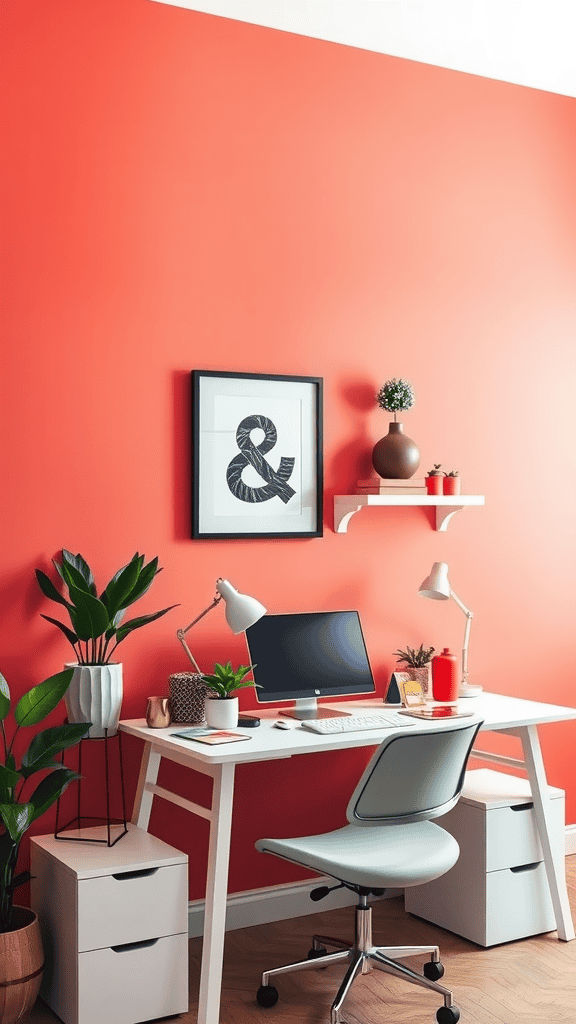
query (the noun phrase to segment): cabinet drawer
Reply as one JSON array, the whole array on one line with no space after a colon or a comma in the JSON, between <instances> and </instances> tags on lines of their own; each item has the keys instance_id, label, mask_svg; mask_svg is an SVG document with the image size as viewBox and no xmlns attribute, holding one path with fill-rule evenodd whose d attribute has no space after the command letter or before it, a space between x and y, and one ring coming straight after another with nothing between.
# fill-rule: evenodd
<instances>
[{"instance_id":1,"label":"cabinet drawer","mask_svg":"<svg viewBox=\"0 0 576 1024\"><path fill-rule=\"evenodd\" d=\"M188 889L186 863L169 866L126 871L78 880L78 951L83 952L187 931Z\"/></svg>"},{"instance_id":2,"label":"cabinet drawer","mask_svg":"<svg viewBox=\"0 0 576 1024\"><path fill-rule=\"evenodd\" d=\"M79 998L77 1024L128 1024L188 1012L188 940L187 933L159 938L147 944L139 943L114 949L109 948L80 953L78 957L78 986Z\"/></svg>"},{"instance_id":3,"label":"cabinet drawer","mask_svg":"<svg viewBox=\"0 0 576 1024\"><path fill-rule=\"evenodd\" d=\"M528 800L525 804L489 809L486 813L486 871L490 872L525 864L540 862L544 857L538 833L532 802ZM555 798L550 801L551 835L553 847L562 850L564 839L564 798Z\"/></svg>"},{"instance_id":4,"label":"cabinet drawer","mask_svg":"<svg viewBox=\"0 0 576 1024\"><path fill-rule=\"evenodd\" d=\"M554 930L556 926L544 862L515 869L508 869L491 873L486 876L486 925L483 945L492 945L531 935Z\"/></svg>"}]
</instances>

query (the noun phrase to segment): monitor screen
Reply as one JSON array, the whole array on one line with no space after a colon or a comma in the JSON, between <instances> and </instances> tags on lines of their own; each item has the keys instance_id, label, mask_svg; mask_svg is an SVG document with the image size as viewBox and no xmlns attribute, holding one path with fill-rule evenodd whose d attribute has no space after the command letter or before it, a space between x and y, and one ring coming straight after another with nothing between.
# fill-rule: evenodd
<instances>
[{"instance_id":1,"label":"monitor screen","mask_svg":"<svg viewBox=\"0 0 576 1024\"><path fill-rule=\"evenodd\" d=\"M316 698L375 693L375 686L359 618L358 611L339 611L265 615L246 631L250 660L254 667L255 690L258 703L296 701L298 707L312 709L316 708Z\"/></svg>"}]
</instances>

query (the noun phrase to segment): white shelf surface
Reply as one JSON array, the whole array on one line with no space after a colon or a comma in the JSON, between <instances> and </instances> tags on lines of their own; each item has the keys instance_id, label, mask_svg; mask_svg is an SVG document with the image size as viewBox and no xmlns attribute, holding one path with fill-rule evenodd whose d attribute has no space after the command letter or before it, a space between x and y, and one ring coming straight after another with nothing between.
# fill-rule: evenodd
<instances>
[{"instance_id":1,"label":"white shelf surface","mask_svg":"<svg viewBox=\"0 0 576 1024\"><path fill-rule=\"evenodd\" d=\"M484 495L475 495L463 494L454 496L434 495L356 494L352 495L335 495L334 500L334 529L338 534L347 532L348 524L352 516L366 506L395 506L412 507L416 506L435 507L436 511L436 530L446 532L448 523L454 514L466 507L473 506L483 506L485 502Z\"/></svg>"}]
</instances>

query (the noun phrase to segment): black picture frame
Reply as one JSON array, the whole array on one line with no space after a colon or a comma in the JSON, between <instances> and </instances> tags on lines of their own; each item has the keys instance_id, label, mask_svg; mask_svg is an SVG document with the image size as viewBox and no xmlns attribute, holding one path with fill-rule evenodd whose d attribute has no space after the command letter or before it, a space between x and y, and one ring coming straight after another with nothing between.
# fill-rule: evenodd
<instances>
[{"instance_id":1,"label":"black picture frame","mask_svg":"<svg viewBox=\"0 0 576 1024\"><path fill-rule=\"evenodd\" d=\"M323 378L316 377L243 373L207 370L192 370L192 538L201 539L311 538L323 536Z\"/></svg>"}]
</instances>

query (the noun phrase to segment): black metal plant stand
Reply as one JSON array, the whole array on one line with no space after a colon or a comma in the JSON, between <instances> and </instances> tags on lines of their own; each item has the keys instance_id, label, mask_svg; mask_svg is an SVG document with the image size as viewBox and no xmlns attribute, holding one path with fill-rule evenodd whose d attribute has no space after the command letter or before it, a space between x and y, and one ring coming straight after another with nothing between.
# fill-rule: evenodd
<instances>
[{"instance_id":1,"label":"black metal plant stand","mask_svg":"<svg viewBox=\"0 0 576 1024\"><path fill-rule=\"evenodd\" d=\"M104 759L106 802L106 817L99 816L82 815L81 810L82 777L77 782L77 815L65 824L59 826L60 798L56 804L56 819L54 835L55 839L79 842L86 842L104 844L111 847L128 832L126 814L122 753L122 742L120 730L108 737L108 729L104 729L104 737L83 738L79 741L78 750L78 774L82 776L82 749L84 743L104 743ZM110 766L109 745L115 738L117 742L118 758L123 818L112 818L110 814ZM61 834L67 829L88 827L87 822L94 824L106 824L107 838L98 838L76 835L72 836ZM123 830L112 839L111 826L123 826ZM61 757L64 766L64 750Z\"/></svg>"}]
</instances>

